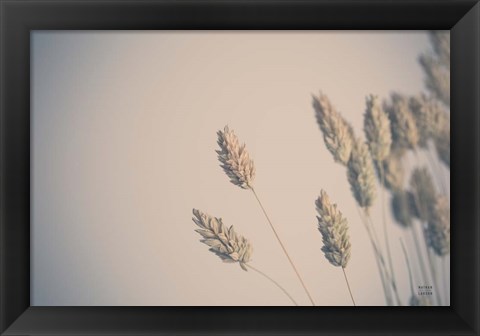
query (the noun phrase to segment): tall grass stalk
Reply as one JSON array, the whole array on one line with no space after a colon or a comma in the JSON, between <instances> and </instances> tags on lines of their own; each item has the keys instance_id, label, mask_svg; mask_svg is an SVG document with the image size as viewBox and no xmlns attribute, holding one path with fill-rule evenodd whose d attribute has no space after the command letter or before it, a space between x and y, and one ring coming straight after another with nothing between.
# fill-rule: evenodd
<instances>
[{"instance_id":1,"label":"tall grass stalk","mask_svg":"<svg viewBox=\"0 0 480 336\"><path fill-rule=\"evenodd\" d=\"M410 287L411 291L410 306L424 306L429 305L429 301L424 297L418 297L418 296L415 292L413 284L413 276L411 267L408 255L402 239L400 239L400 241L404 255L406 261L409 277Z\"/></svg>"},{"instance_id":2,"label":"tall grass stalk","mask_svg":"<svg viewBox=\"0 0 480 336\"><path fill-rule=\"evenodd\" d=\"M439 294L439 290L437 278L429 246L429 238L426 234L426 230L432 219L432 214L436 212L433 208L437 200L438 195L431 177L427 169L423 168L416 168L412 173L410 184L412 188L414 198L423 238L424 239L425 253L428 264L428 268L423 256L422 249L420 246L419 238L417 233L413 226L412 227L413 236L417 250L418 255L421 265L422 273L424 277L424 281L428 281L428 277L426 275L427 269L430 273L431 279L435 288L435 296L439 305L442 305L441 297ZM418 157L416 150L415 152L416 157Z\"/></svg>"},{"instance_id":3,"label":"tall grass stalk","mask_svg":"<svg viewBox=\"0 0 480 336\"><path fill-rule=\"evenodd\" d=\"M407 252L402 239L400 239L401 246L403 251L406 263L409 276L409 282L412 296L416 295L415 294L415 292L413 283L413 276L409 259Z\"/></svg>"},{"instance_id":4,"label":"tall grass stalk","mask_svg":"<svg viewBox=\"0 0 480 336\"><path fill-rule=\"evenodd\" d=\"M342 267L342 269L344 276L348 289L350 296L354 306L356 306L356 304L350 287L348 279L346 274L345 267Z\"/></svg>"},{"instance_id":5,"label":"tall grass stalk","mask_svg":"<svg viewBox=\"0 0 480 336\"><path fill-rule=\"evenodd\" d=\"M216 151L223 170L229 178L231 183L243 189L250 189L253 193L261 208L266 218L268 223L287 258L307 295L312 304L315 305L314 301L296 267L287 251L256 192L253 187L255 175L255 165L248 152L245 143L241 144L235 132L226 125L223 130L217 131L217 142L220 148Z\"/></svg>"},{"instance_id":6,"label":"tall grass stalk","mask_svg":"<svg viewBox=\"0 0 480 336\"><path fill-rule=\"evenodd\" d=\"M399 296L396 282L395 278L390 272L385 261L382 251L377 248L379 260L385 271L386 277L386 279L391 286L393 293L398 304L398 305L402 305L401 300ZM379 246L379 240L377 235L376 235L372 219L371 218L368 213L365 213L365 214L367 221L370 225L371 230L374 232L374 236L376 239L376 245Z\"/></svg>"},{"instance_id":7,"label":"tall grass stalk","mask_svg":"<svg viewBox=\"0 0 480 336\"><path fill-rule=\"evenodd\" d=\"M422 249L420 244L420 240L414 226L412 226L410 232L411 230L413 240L415 245L417 255L419 262L424 284L427 284L428 280L431 279L435 288L436 298L439 305L442 305L442 301L440 297L438 289L439 289L434 270L428 249L429 248L424 248L428 259L428 267L422 252ZM427 274L427 270L429 271L431 276L430 279ZM423 229L422 223L421 225L422 231Z\"/></svg>"},{"instance_id":8,"label":"tall grass stalk","mask_svg":"<svg viewBox=\"0 0 480 336\"><path fill-rule=\"evenodd\" d=\"M413 224L410 228L411 237L414 243L415 248L418 262L419 262L419 266L423 282L423 284L428 284L426 283L430 280L427 274L427 267L423 256L419 238L414 226Z\"/></svg>"},{"instance_id":9,"label":"tall grass stalk","mask_svg":"<svg viewBox=\"0 0 480 336\"><path fill-rule=\"evenodd\" d=\"M395 274L391 253L389 238L388 228L386 218L385 209L386 205L385 205L384 182L384 171L383 164L379 161L381 180L381 187L380 185L382 215L383 223L383 229L386 248L388 261L389 266L392 279L396 279ZM397 300L398 304L401 305L401 302L398 295L398 292L395 284L394 290Z\"/></svg>"},{"instance_id":10,"label":"tall grass stalk","mask_svg":"<svg viewBox=\"0 0 480 336\"><path fill-rule=\"evenodd\" d=\"M392 306L393 304L391 293L387 284L386 276L385 272L386 272L380 261L380 252L374 239L370 228L359 207L357 205L357 211L360 218L366 230L371 244L373 249L374 255L382 285L386 302L388 306Z\"/></svg>"},{"instance_id":11,"label":"tall grass stalk","mask_svg":"<svg viewBox=\"0 0 480 336\"><path fill-rule=\"evenodd\" d=\"M310 293L303 280L292 259L286 249L275 228L266 211L255 190L253 187L250 187L267 220L267 221L275 236L283 251L294 271L301 284L309 299L313 306L315 306L315 303L311 294Z\"/></svg>"}]
</instances>

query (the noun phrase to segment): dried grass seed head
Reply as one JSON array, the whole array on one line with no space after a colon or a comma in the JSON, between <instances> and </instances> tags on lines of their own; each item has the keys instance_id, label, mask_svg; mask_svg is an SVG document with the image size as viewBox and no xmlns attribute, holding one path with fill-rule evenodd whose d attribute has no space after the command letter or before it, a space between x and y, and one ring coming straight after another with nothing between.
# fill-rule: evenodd
<instances>
[{"instance_id":1,"label":"dried grass seed head","mask_svg":"<svg viewBox=\"0 0 480 336\"><path fill-rule=\"evenodd\" d=\"M249 262L253 251L252 247L248 240L235 232L233 226L228 227L223 224L222 219L211 216L196 209L193 209L193 222L200 228L195 230L197 232L202 236L201 242L202 242L210 247L210 251L216 254L223 262L232 263L238 262L242 269L247 270L245 264Z\"/></svg>"},{"instance_id":2,"label":"dried grass seed head","mask_svg":"<svg viewBox=\"0 0 480 336\"><path fill-rule=\"evenodd\" d=\"M401 156L397 155L395 152L391 152L387 158L380 162L375 162L375 166L379 177L381 176L380 169L383 168L384 180L384 186L389 190L393 192L402 189L404 184L404 178L405 174L403 166L401 160Z\"/></svg>"},{"instance_id":3,"label":"dried grass seed head","mask_svg":"<svg viewBox=\"0 0 480 336\"><path fill-rule=\"evenodd\" d=\"M353 195L359 206L367 210L372 206L376 197L375 174L372 160L367 145L360 139L356 139L347 168L347 176Z\"/></svg>"},{"instance_id":4,"label":"dried grass seed head","mask_svg":"<svg viewBox=\"0 0 480 336\"><path fill-rule=\"evenodd\" d=\"M411 111L410 111L408 99L404 96L396 93L391 94L391 102L384 102L384 108L389 117L390 121L392 136L393 146L406 149L413 149L418 144L419 136L415 119Z\"/></svg>"},{"instance_id":5,"label":"dried grass seed head","mask_svg":"<svg viewBox=\"0 0 480 336\"><path fill-rule=\"evenodd\" d=\"M439 196L436 200L433 211L431 220L428 223L426 230L428 244L439 257L447 255L450 251L450 208L448 200L445 196Z\"/></svg>"},{"instance_id":6,"label":"dried grass seed head","mask_svg":"<svg viewBox=\"0 0 480 336\"><path fill-rule=\"evenodd\" d=\"M428 140L432 139L443 129L449 124L448 116L435 99L430 98L423 94L411 97L410 96L409 103L410 108L415 118L419 136L418 145L423 148L427 148Z\"/></svg>"},{"instance_id":7,"label":"dried grass seed head","mask_svg":"<svg viewBox=\"0 0 480 336\"><path fill-rule=\"evenodd\" d=\"M318 224L318 228L322 236L323 244L322 250L324 253L326 258L332 265L345 268L347 265L351 255L351 246L348 233L348 223L346 219L338 209L336 204L332 204L328 196L324 190L321 190L320 195L315 203L316 205Z\"/></svg>"},{"instance_id":8,"label":"dried grass seed head","mask_svg":"<svg viewBox=\"0 0 480 336\"><path fill-rule=\"evenodd\" d=\"M425 54L420 56L419 61L426 75L425 84L430 92L438 99L442 102L448 107L450 106L450 70L443 67L443 64L436 58L429 54Z\"/></svg>"},{"instance_id":9,"label":"dried grass seed head","mask_svg":"<svg viewBox=\"0 0 480 336\"><path fill-rule=\"evenodd\" d=\"M348 123L333 106L327 96L321 92L320 92L318 96L313 96L313 106L316 114L316 118L323 135L324 141L327 148L331 153L335 161L344 165L347 164L351 154L353 139L353 128Z\"/></svg>"},{"instance_id":10,"label":"dried grass seed head","mask_svg":"<svg viewBox=\"0 0 480 336\"><path fill-rule=\"evenodd\" d=\"M382 107L379 98L373 95L371 95L366 98L366 108L364 118L364 129L368 145L370 149L371 155L374 161L382 161L389 155L392 142L390 123L389 119Z\"/></svg>"},{"instance_id":11,"label":"dried grass seed head","mask_svg":"<svg viewBox=\"0 0 480 336\"><path fill-rule=\"evenodd\" d=\"M435 203L437 196L436 190L431 176L427 168L424 167L420 168L415 168L412 173L410 181L410 186L414 197L415 203L416 213L418 217L421 221L426 222L430 220L432 216L433 211L433 207Z\"/></svg>"},{"instance_id":12,"label":"dried grass seed head","mask_svg":"<svg viewBox=\"0 0 480 336\"><path fill-rule=\"evenodd\" d=\"M218 138L218 144L221 150L217 150L218 158L224 171L230 179L233 184L245 189L251 189L252 187L255 176L255 168L254 163L246 149L244 144L240 144L239 140L233 130L230 130L228 126L225 126L224 131L220 130L217 132Z\"/></svg>"},{"instance_id":13,"label":"dried grass seed head","mask_svg":"<svg viewBox=\"0 0 480 336\"><path fill-rule=\"evenodd\" d=\"M442 63L444 67L450 69L450 31L447 30L443 31L438 30L434 31L430 31L429 34L430 41L434 52L437 57Z\"/></svg>"},{"instance_id":14,"label":"dried grass seed head","mask_svg":"<svg viewBox=\"0 0 480 336\"><path fill-rule=\"evenodd\" d=\"M438 99L443 102L446 106L450 107L450 35L449 31L430 31L430 40L433 51L422 54L419 58L419 62L426 74L425 83L430 92Z\"/></svg>"},{"instance_id":15,"label":"dried grass seed head","mask_svg":"<svg viewBox=\"0 0 480 336\"><path fill-rule=\"evenodd\" d=\"M401 227L406 228L410 227L412 224L413 218L415 214L414 203L414 198L412 193L404 190L398 190L393 193L391 200L391 207L393 216L395 220Z\"/></svg>"}]
</instances>

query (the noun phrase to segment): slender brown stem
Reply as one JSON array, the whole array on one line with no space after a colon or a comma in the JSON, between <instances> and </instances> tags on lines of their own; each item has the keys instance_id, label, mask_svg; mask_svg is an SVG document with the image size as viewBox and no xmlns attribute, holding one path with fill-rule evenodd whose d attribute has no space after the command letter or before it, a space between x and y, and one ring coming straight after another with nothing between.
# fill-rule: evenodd
<instances>
[{"instance_id":1,"label":"slender brown stem","mask_svg":"<svg viewBox=\"0 0 480 336\"><path fill-rule=\"evenodd\" d=\"M410 229L415 246L415 247L417 254L418 259L420 264L420 268L422 276L424 282L424 286L426 283L427 285L428 277L426 273L426 265L423 258L419 241L418 236L414 227L415 226L411 226Z\"/></svg>"},{"instance_id":2,"label":"slender brown stem","mask_svg":"<svg viewBox=\"0 0 480 336\"><path fill-rule=\"evenodd\" d=\"M426 273L426 264L422 255L419 241L418 236L414 227L412 225L411 229L416 249L417 249L417 253L421 266L420 264L421 271L426 285L429 279ZM432 265L429 256L429 252L427 247L426 253L429 260L429 265L428 269L430 270L431 276L432 281L435 288L435 292L438 305L442 305L442 301L440 296L439 295L438 286Z\"/></svg>"},{"instance_id":3,"label":"slender brown stem","mask_svg":"<svg viewBox=\"0 0 480 336\"><path fill-rule=\"evenodd\" d=\"M420 246L418 235L413 225L410 228L412 233L419 261L420 261L420 267L425 285L429 279L426 273L426 264L423 256L421 252L422 250ZM431 259L430 252L428 246L425 246L426 255L428 259L428 269L431 274L431 279L435 288L435 291L438 305L442 305L442 301L439 294L437 282L434 267ZM422 235L424 239L424 242L428 242L425 235L424 224L420 219L420 228L422 231ZM414 193L414 197L416 205L420 205L420 201L416 193ZM417 151L415 149L415 156L416 154L418 159Z\"/></svg>"},{"instance_id":4,"label":"slender brown stem","mask_svg":"<svg viewBox=\"0 0 480 336\"><path fill-rule=\"evenodd\" d=\"M291 265L298 278L306 293L313 306L315 306L315 304L312 297L309 292L304 282L297 269L287 251L285 247L275 229L267 213L260 200L253 187L251 187L251 189L261 208L273 232L283 251Z\"/></svg>"},{"instance_id":5,"label":"slender brown stem","mask_svg":"<svg viewBox=\"0 0 480 336\"><path fill-rule=\"evenodd\" d=\"M383 225L384 236L387 254L388 262L392 279L396 279L392 260L387 224L385 212L385 197L384 192L385 174L383 164L382 162L377 162L380 168L381 182L381 201ZM395 283L393 283L393 287L398 304L402 306L402 304L399 298Z\"/></svg>"},{"instance_id":6,"label":"slender brown stem","mask_svg":"<svg viewBox=\"0 0 480 336\"><path fill-rule=\"evenodd\" d=\"M438 285L437 277L437 273L435 267L432 252L428 246L426 246L428 263L429 265L431 275L433 283L436 288L435 291L437 299L439 305L443 305L440 293L440 289ZM424 240L426 243L427 239L427 238L425 234L425 230L422 229Z\"/></svg>"},{"instance_id":7,"label":"slender brown stem","mask_svg":"<svg viewBox=\"0 0 480 336\"><path fill-rule=\"evenodd\" d=\"M297 307L298 305L297 303L290 294L277 282L272 278L263 272L258 269L254 267L249 264L243 264L247 267L255 271L269 280L277 286Z\"/></svg>"},{"instance_id":8,"label":"slender brown stem","mask_svg":"<svg viewBox=\"0 0 480 336\"><path fill-rule=\"evenodd\" d=\"M386 301L388 306L392 306L392 301L391 297L390 292L387 287L384 271L384 270L380 262L380 256L379 258L380 253L377 247L370 229L366 220L362 215L361 211L360 211L358 205L357 207L357 211L360 218L368 234L374 253L375 259L382 284Z\"/></svg>"},{"instance_id":9,"label":"slender brown stem","mask_svg":"<svg viewBox=\"0 0 480 336\"><path fill-rule=\"evenodd\" d=\"M395 296L395 298L400 306L402 305L402 300L401 302L399 295L398 297L397 283L394 278L390 273L388 269L387 264L383 255L382 251L380 251L377 246L377 248L378 258L385 271L385 275L386 279L392 286L393 292ZM366 217L368 222L370 223L370 227L374 230L373 222L371 217L367 214L365 214ZM378 241L378 237L377 240L377 245L379 244Z\"/></svg>"},{"instance_id":10,"label":"slender brown stem","mask_svg":"<svg viewBox=\"0 0 480 336\"><path fill-rule=\"evenodd\" d=\"M400 239L401 244L405 258L409 275L410 284L410 288L413 296L415 295L415 292L413 282L413 277L411 268L407 252L402 239Z\"/></svg>"},{"instance_id":11,"label":"slender brown stem","mask_svg":"<svg viewBox=\"0 0 480 336\"><path fill-rule=\"evenodd\" d=\"M348 289L351 298L354 306L356 306L355 300L354 300L350 286L348 280L345 270L345 269L343 266L342 269L345 279Z\"/></svg>"},{"instance_id":12,"label":"slender brown stem","mask_svg":"<svg viewBox=\"0 0 480 336\"><path fill-rule=\"evenodd\" d=\"M399 297L395 278L390 274L388 269L384 258L382 252L378 250L378 248L377 247L378 254L379 260L385 271L385 275L387 280L390 284L396 299L399 305L402 305ZM367 220L370 224L370 227L374 230L373 222L371 218L367 213L366 215ZM378 241L378 237L377 240L377 245L379 244Z\"/></svg>"}]
</instances>

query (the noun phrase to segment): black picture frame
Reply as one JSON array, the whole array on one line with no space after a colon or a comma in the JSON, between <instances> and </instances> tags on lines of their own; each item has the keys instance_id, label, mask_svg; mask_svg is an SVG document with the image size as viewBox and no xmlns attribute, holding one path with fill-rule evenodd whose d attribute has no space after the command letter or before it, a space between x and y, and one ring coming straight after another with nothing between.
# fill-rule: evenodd
<instances>
[{"instance_id":1,"label":"black picture frame","mask_svg":"<svg viewBox=\"0 0 480 336\"><path fill-rule=\"evenodd\" d=\"M0 242L0 331L2 335L85 335L200 334L341 335L351 334L360 335L479 335L479 202L479 68L480 5L474 0L387 1L361 0L307 1L303 0L255 1L158 1L106 0L102 1L46 0L0 0L1 48L1 123ZM376 29L412 30L437 29L451 29L451 124L452 128L451 199L452 230L451 241L451 307L445 307L202 307L30 307L30 44L30 32L37 29L99 30L210 29L282 30L349 29L367 30Z\"/></svg>"}]
</instances>

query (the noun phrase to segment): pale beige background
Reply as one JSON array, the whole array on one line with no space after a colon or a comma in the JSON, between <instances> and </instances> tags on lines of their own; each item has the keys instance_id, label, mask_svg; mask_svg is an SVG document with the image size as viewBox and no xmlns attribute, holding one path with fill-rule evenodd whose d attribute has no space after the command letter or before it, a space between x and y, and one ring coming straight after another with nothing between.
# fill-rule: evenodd
<instances>
[{"instance_id":1,"label":"pale beige background","mask_svg":"<svg viewBox=\"0 0 480 336\"><path fill-rule=\"evenodd\" d=\"M314 201L322 187L327 191L349 220L353 252L347 271L357 303L361 305L384 305L383 295L367 234L359 221L343 167L334 163L324 144L311 107L311 94L322 89L361 135L365 96L371 93L386 97L392 89L412 95L424 89L418 55L430 46L425 32L49 32L32 32L32 260L31 305L290 305L288 299L276 288L255 273L242 271L238 265L224 264L200 242L191 218L191 209L196 207L223 219L252 241L254 248L253 265L265 271L285 286L300 303L307 305L308 301L272 234L252 194L229 183L216 158L216 131L228 123L246 144L257 167L256 188L313 295L318 305L351 305L341 270L330 265L321 252L321 237L316 227ZM405 301L409 296L408 278L398 238L408 236L392 222L391 236L401 295ZM380 227L380 209L378 200L372 214Z\"/></svg>"}]
</instances>

